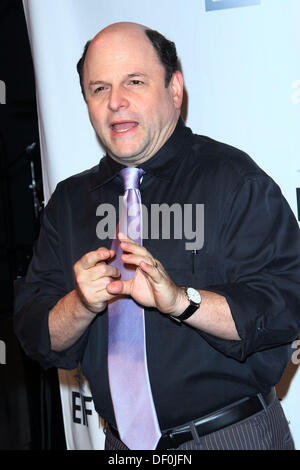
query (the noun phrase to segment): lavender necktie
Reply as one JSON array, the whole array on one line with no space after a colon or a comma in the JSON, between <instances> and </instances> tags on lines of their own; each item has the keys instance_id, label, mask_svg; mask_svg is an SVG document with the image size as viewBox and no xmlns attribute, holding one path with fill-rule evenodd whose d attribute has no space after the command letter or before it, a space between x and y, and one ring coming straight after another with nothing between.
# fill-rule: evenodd
<instances>
[{"instance_id":1,"label":"lavender necktie","mask_svg":"<svg viewBox=\"0 0 300 470\"><path fill-rule=\"evenodd\" d=\"M120 437L129 449L136 450L155 449L160 438L161 433L157 418L150 385L147 366L145 339L144 309L131 298L124 296L110 302L108 306L108 367L109 383L115 416ZM142 217L141 200L139 188L140 179L145 171L132 167L122 169L120 173L123 179L125 193L123 197L121 217L119 223L119 231L127 235L141 245L142 241ZM120 258L122 254L117 237L112 243L112 248L117 253L113 265L120 269L122 281L132 279L135 271L126 267Z\"/></svg>"}]
</instances>

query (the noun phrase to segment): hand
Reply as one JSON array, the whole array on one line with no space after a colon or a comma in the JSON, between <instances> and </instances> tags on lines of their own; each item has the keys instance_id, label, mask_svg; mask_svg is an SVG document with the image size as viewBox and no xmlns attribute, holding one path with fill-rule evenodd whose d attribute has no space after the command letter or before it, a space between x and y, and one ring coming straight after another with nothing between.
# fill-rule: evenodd
<instances>
[{"instance_id":1,"label":"hand","mask_svg":"<svg viewBox=\"0 0 300 470\"><path fill-rule=\"evenodd\" d=\"M121 256L122 262L136 266L136 270L133 279L124 281L119 280L109 283L106 288L109 294L121 294L130 295L135 301L144 306L157 308L161 312L167 314L178 314L186 308L180 306L186 303L186 300L183 289L177 286L171 279L161 263L153 258L147 249L139 245L131 239L123 234L119 232L120 248L125 252Z\"/></svg>"},{"instance_id":2,"label":"hand","mask_svg":"<svg viewBox=\"0 0 300 470\"><path fill-rule=\"evenodd\" d=\"M98 250L87 253L78 261L77 261L73 267L77 293L84 306L93 313L98 313L106 309L107 301L115 297L107 291L106 288L114 279L120 277L120 273L117 268L106 264L106 261L112 258L115 254L114 250L109 250L106 248L99 248Z\"/></svg>"}]
</instances>

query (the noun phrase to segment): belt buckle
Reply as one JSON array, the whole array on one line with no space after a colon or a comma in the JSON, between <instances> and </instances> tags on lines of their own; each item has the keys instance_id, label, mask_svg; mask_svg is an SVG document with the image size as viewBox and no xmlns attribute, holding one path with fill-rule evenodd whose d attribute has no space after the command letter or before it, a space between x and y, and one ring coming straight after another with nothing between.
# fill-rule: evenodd
<instances>
[{"instance_id":1,"label":"belt buckle","mask_svg":"<svg viewBox=\"0 0 300 470\"><path fill-rule=\"evenodd\" d=\"M165 450L171 448L173 448L176 443L174 439L172 429L170 429L168 430L163 432L163 433L159 442L157 446L157 450Z\"/></svg>"}]
</instances>

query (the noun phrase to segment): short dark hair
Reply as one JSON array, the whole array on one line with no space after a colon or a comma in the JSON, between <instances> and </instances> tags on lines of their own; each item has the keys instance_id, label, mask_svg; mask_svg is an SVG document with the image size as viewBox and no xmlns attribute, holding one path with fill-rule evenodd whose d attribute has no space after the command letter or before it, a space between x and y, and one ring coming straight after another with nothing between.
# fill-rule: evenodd
<instances>
[{"instance_id":1,"label":"short dark hair","mask_svg":"<svg viewBox=\"0 0 300 470\"><path fill-rule=\"evenodd\" d=\"M157 31L149 29L145 29L145 33L152 44L156 52L161 63L164 67L165 71L165 87L167 88L174 72L180 69L180 64L178 59L177 54L175 43L165 38L162 34ZM82 56L77 64L77 71L79 75L81 89L84 99L86 100L85 96L83 78L83 71L85 59L91 40L89 40L85 45L84 50Z\"/></svg>"},{"instance_id":2,"label":"short dark hair","mask_svg":"<svg viewBox=\"0 0 300 470\"><path fill-rule=\"evenodd\" d=\"M77 64L77 71L79 75L80 84L82 93L85 100L86 100L84 89L84 82L83 84L84 76L83 71L85 59L87 52L89 46L91 42L91 40L89 40L85 45L82 56L81 57Z\"/></svg>"},{"instance_id":3,"label":"short dark hair","mask_svg":"<svg viewBox=\"0 0 300 470\"><path fill-rule=\"evenodd\" d=\"M146 29L145 33L152 44L159 58L161 63L165 69L165 87L167 88L171 80L172 76L175 71L180 70L180 66L177 54L175 43L169 40L156 30Z\"/></svg>"}]
</instances>

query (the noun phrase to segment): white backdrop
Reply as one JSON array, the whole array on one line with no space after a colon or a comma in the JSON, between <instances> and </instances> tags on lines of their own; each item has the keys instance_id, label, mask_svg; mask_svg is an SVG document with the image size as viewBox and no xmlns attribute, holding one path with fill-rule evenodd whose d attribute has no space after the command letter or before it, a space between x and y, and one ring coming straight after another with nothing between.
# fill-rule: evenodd
<instances>
[{"instance_id":1,"label":"white backdrop","mask_svg":"<svg viewBox=\"0 0 300 470\"><path fill-rule=\"evenodd\" d=\"M188 0L183 4L181 0L153 0L146 2L134 0L128 3L120 0L108 3L101 0L23 0L35 68L45 195L47 201L58 181L97 164L103 152L90 125L86 108L81 95L76 66L86 41L108 24L118 21L131 21L141 23L158 30L176 43L184 74L187 99L187 124L195 131L236 146L249 153L264 170L276 180L296 215L296 188L299 184L300 170L299 152L300 148L299 116L300 106L300 58L299 54L300 34L299 22L300 12L300 0ZM300 372L291 362L277 390L290 423L296 446L300 450ZM85 441L83 437L88 426L75 422L74 427L82 431L81 437L66 426L68 448L103 448L103 435L94 411L87 420L94 420L96 431L93 437L90 431ZM66 424L73 417L69 416L70 390L74 390L74 384L69 388L62 383L68 381L66 372L61 372L61 391ZM253 3L257 5L244 6Z\"/></svg>"}]
</instances>

